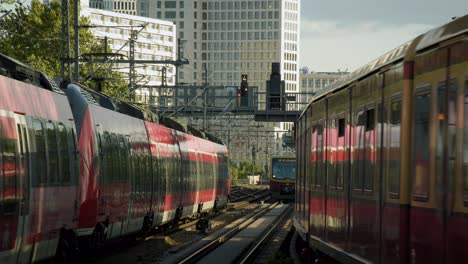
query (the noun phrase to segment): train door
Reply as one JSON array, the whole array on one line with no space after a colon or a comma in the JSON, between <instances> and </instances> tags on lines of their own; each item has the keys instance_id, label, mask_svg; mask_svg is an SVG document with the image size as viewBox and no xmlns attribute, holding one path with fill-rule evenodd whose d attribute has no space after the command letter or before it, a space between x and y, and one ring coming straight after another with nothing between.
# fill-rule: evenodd
<instances>
[{"instance_id":1,"label":"train door","mask_svg":"<svg viewBox=\"0 0 468 264\"><path fill-rule=\"evenodd\" d=\"M153 157L154 161L157 165L155 166L157 169L153 177L153 181L156 185L155 189L157 190L157 206L158 218L157 223L164 223L166 220L166 201L170 191L168 188L169 184L168 182L166 158L163 156L161 146L157 143L157 156Z\"/></svg>"},{"instance_id":2,"label":"train door","mask_svg":"<svg viewBox=\"0 0 468 264\"><path fill-rule=\"evenodd\" d=\"M373 262L378 262L379 256L380 231L379 227L380 223L380 201L381 181L379 172L377 145L377 134L379 130L376 125L376 118L379 113L378 107L381 102L381 96L380 91L382 83L380 75L374 75L356 85L352 91L352 106L353 128L352 159L351 172L352 184L350 210L350 214L349 245L352 252Z\"/></svg>"},{"instance_id":3,"label":"train door","mask_svg":"<svg viewBox=\"0 0 468 264\"><path fill-rule=\"evenodd\" d=\"M408 205L405 193L402 189L401 185L407 186L407 181L402 177L400 168L402 159L401 151L401 139L402 131L401 127L402 115L403 62L383 72L383 80L384 84L382 105L377 108L382 111L378 116L378 125L380 132L378 133L380 146L378 150L380 157L380 171L382 179L382 185L381 200L382 204L381 211L381 222L380 233L381 237L380 256L381 263L404 263L406 260L406 233L402 231L408 229Z\"/></svg>"},{"instance_id":4,"label":"train door","mask_svg":"<svg viewBox=\"0 0 468 264\"><path fill-rule=\"evenodd\" d=\"M326 184L324 158L324 145L326 138L325 129L324 127L326 115L325 101L321 100L313 105L312 125L311 148L311 173L312 177L311 180L310 203L309 205L310 221L309 231L310 229L310 235L316 238L324 239L325 231L325 193L324 191Z\"/></svg>"},{"instance_id":5,"label":"train door","mask_svg":"<svg viewBox=\"0 0 468 264\"><path fill-rule=\"evenodd\" d=\"M2 232L0 247L0 262L15 262L20 261L29 262L31 254L31 249L26 246L26 239L28 234L29 210L29 193L30 188L29 175L29 152L28 147L26 123L24 115L4 113L6 114L0 114L0 168L0 183L0 224ZM11 252L6 254L3 251Z\"/></svg>"},{"instance_id":6,"label":"train door","mask_svg":"<svg viewBox=\"0 0 468 264\"><path fill-rule=\"evenodd\" d=\"M342 248L345 248L347 221L347 208L348 204L347 195L345 188L345 182L348 183L347 164L348 153L346 148L347 138L350 134L346 130L346 122L349 122L348 114L349 108L349 89L336 94L328 99L327 143L327 176L328 180L327 197L327 240L337 245Z\"/></svg>"},{"instance_id":7,"label":"train door","mask_svg":"<svg viewBox=\"0 0 468 264\"><path fill-rule=\"evenodd\" d=\"M468 259L468 253L464 245L468 244L468 230L467 226L468 204L468 42L465 36L465 40L449 47L448 71L446 84L449 88L446 92L446 100L445 110L447 114L445 125L446 136L444 149L445 157L444 161L446 164L445 173L447 176L447 186L446 191L447 197L446 205L447 209L446 214L446 256L445 263L453 263L462 259Z\"/></svg>"},{"instance_id":8,"label":"train door","mask_svg":"<svg viewBox=\"0 0 468 264\"><path fill-rule=\"evenodd\" d=\"M30 186L31 170L29 170L30 159L29 150L29 144L27 128L25 116L21 115L16 116L19 148L17 162L17 175L19 176L18 189L20 195L19 202L19 212L20 224L18 228L18 234L22 234L19 241L18 252L18 262L25 262L29 261L32 253L31 249L25 246L28 233L29 220Z\"/></svg>"},{"instance_id":9,"label":"train door","mask_svg":"<svg viewBox=\"0 0 468 264\"><path fill-rule=\"evenodd\" d=\"M442 263L447 260L449 236L455 232L460 233L462 232L457 223L452 223L457 227L452 231L447 222L457 218L451 216L454 201L452 194L454 178L455 146L455 131L456 117L455 112L457 89L456 81L452 78L449 66L450 62L450 48L440 48L415 56L415 85L413 118L412 122L413 128L413 160L411 168L412 183L411 196L410 229L410 257L417 263L435 262ZM457 241L454 248L462 241ZM423 218L425 225L420 224Z\"/></svg>"}]
</instances>

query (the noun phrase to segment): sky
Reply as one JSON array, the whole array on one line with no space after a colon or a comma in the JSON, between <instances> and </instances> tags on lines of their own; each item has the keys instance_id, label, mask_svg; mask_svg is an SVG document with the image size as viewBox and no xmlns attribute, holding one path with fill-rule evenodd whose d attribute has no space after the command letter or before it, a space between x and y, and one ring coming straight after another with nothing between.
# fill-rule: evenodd
<instances>
[{"instance_id":1,"label":"sky","mask_svg":"<svg viewBox=\"0 0 468 264\"><path fill-rule=\"evenodd\" d=\"M307 66L309 70L321 72L328 71L353 71L377 58L381 55L427 31L451 21L454 16L460 17L468 14L468 0L324 0L320 1L310 0L301 0L301 28L300 67Z\"/></svg>"}]
</instances>

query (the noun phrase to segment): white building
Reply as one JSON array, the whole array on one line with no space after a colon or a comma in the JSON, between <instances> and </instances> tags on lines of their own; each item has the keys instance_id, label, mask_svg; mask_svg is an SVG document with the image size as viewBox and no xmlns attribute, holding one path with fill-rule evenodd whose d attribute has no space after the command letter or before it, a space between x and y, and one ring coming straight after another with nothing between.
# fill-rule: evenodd
<instances>
[{"instance_id":1,"label":"white building","mask_svg":"<svg viewBox=\"0 0 468 264\"><path fill-rule=\"evenodd\" d=\"M120 13L133 15L137 15L137 0L89 0L89 7L94 8L100 9L117 12Z\"/></svg>"},{"instance_id":2,"label":"white building","mask_svg":"<svg viewBox=\"0 0 468 264\"><path fill-rule=\"evenodd\" d=\"M103 39L107 37L111 52L122 54L126 58L130 57L129 50L129 41L132 30L140 31L142 25L147 25L138 34L135 43L135 52L134 56L135 60L176 60L176 27L172 22L149 18L125 14L86 7L82 7L81 15L88 17L92 26L90 29L96 37ZM138 82L137 86L150 86L161 85L162 81L162 72L164 66L166 69L167 85L175 85L175 69L172 65L152 64L136 64L135 68ZM144 103L149 103L150 90L147 88L139 88L136 93L137 101ZM113 67L126 74L129 73L129 64L120 64ZM157 91L154 91L152 95L157 97Z\"/></svg>"}]
</instances>

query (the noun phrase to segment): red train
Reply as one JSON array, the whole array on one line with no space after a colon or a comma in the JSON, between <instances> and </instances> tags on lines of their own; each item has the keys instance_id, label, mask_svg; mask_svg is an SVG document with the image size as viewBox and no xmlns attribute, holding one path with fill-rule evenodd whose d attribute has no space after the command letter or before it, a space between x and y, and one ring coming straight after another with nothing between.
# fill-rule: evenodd
<instances>
[{"instance_id":1,"label":"red train","mask_svg":"<svg viewBox=\"0 0 468 264\"><path fill-rule=\"evenodd\" d=\"M270 191L272 198L280 200L294 200L295 194L296 165L296 158L293 156L279 156L271 158L270 186Z\"/></svg>"},{"instance_id":2,"label":"red train","mask_svg":"<svg viewBox=\"0 0 468 264\"><path fill-rule=\"evenodd\" d=\"M462 263L468 261L468 20L468 15L426 33L404 44L334 83L325 91L315 97L300 117L297 124L297 145L298 174L296 186L294 225L302 238L319 256L325 254L343 263Z\"/></svg>"},{"instance_id":3,"label":"red train","mask_svg":"<svg viewBox=\"0 0 468 264\"><path fill-rule=\"evenodd\" d=\"M110 239L146 231L166 223L195 216L207 211L223 207L227 202L230 186L227 163L227 147L210 135L191 128L185 128L176 123L172 123L172 129L154 122L153 116L133 106L110 98L74 84L70 84L62 90L44 75L8 57L0 54L0 263L20 263L33 262L57 256L66 261L75 254L76 241L83 241L91 247L96 247Z\"/></svg>"}]
</instances>

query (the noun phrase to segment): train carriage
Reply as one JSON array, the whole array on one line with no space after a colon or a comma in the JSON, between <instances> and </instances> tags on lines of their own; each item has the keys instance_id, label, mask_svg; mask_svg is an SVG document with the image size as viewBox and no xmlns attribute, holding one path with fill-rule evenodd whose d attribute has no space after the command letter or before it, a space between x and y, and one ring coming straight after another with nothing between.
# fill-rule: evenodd
<instances>
[{"instance_id":1,"label":"train carriage","mask_svg":"<svg viewBox=\"0 0 468 264\"><path fill-rule=\"evenodd\" d=\"M296 206L294 222L301 237L320 255L325 254L345 263L375 262L380 263L451 263L468 259L468 255L464 247L468 242L467 175L468 125L468 16L464 16L441 27L430 31L404 44L336 82L315 97L300 117L297 128L298 144L305 147L298 150L298 167L305 166L303 170L298 171ZM301 201L310 197L308 202Z\"/></svg>"},{"instance_id":2,"label":"train carriage","mask_svg":"<svg viewBox=\"0 0 468 264\"><path fill-rule=\"evenodd\" d=\"M157 123L153 115L126 103L108 97L76 84L69 84L62 90L44 75L8 57L0 55L0 170L0 263L20 263L44 260L55 256L57 261L67 262L76 256L78 246L98 247L107 240L137 233L142 233L166 223L177 222L182 218L191 218L225 205L230 187L227 164L227 148L222 142L209 135L194 129L173 129ZM85 242L78 244L77 240Z\"/></svg>"},{"instance_id":3,"label":"train carriage","mask_svg":"<svg viewBox=\"0 0 468 264\"><path fill-rule=\"evenodd\" d=\"M76 229L78 212L75 206L78 200L78 161L76 157L75 130L72 113L65 95L58 87L48 85L38 88L42 83L50 84L45 76L28 68L20 63L2 55L0 59L0 68L12 73L14 77L30 80L29 83L0 75L0 218L0 262L4 263L37 261L48 258L56 252L62 228L67 229Z\"/></svg>"}]
</instances>

